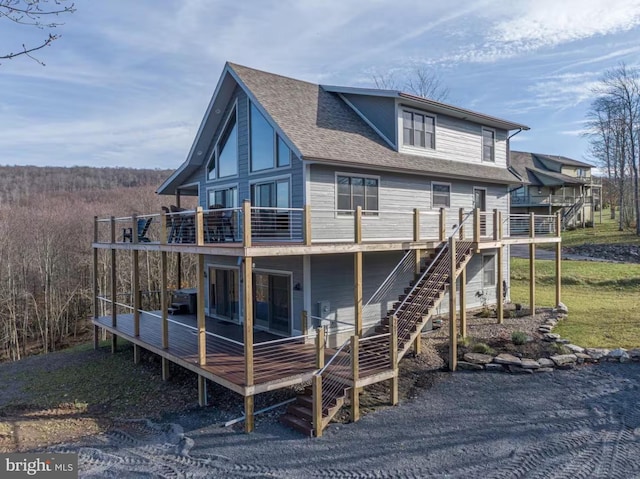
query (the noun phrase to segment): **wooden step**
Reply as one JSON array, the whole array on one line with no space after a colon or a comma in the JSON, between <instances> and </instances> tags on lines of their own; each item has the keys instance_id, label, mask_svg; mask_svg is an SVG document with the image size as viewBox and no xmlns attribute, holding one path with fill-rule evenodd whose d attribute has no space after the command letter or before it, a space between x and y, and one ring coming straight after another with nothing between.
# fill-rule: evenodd
<instances>
[{"instance_id":1,"label":"wooden step","mask_svg":"<svg viewBox=\"0 0 640 479\"><path fill-rule=\"evenodd\" d=\"M288 407L285 413L308 421L311 425L313 416L313 409L301 405L297 403L292 403Z\"/></svg>"},{"instance_id":2,"label":"wooden step","mask_svg":"<svg viewBox=\"0 0 640 479\"><path fill-rule=\"evenodd\" d=\"M279 421L283 424L302 433L306 436L314 436L314 431L311 422L305 420L293 415L289 414L285 414L279 417Z\"/></svg>"}]
</instances>

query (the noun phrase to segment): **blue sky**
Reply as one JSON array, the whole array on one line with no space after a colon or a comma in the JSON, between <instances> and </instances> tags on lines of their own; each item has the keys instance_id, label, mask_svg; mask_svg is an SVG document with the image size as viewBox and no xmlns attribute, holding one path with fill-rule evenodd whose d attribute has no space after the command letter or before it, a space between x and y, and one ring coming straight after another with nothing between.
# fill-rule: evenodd
<instances>
[{"instance_id":1,"label":"blue sky","mask_svg":"<svg viewBox=\"0 0 640 479\"><path fill-rule=\"evenodd\" d=\"M590 91L604 71L623 61L632 66L640 66L640 0L473 0L373 0L361 1L339 0L134 0L75 0L77 12L64 18L65 24L56 30L63 37L37 55L47 67L25 58L4 61L0 66L0 164L120 166L176 169L186 157L225 60L318 83L372 87L372 72L392 71L399 78L414 66L425 64L436 70L450 90L448 102L529 125L532 129L513 138L512 148L589 160L587 142L580 135L592 95ZM36 43L45 32L1 21L0 26L0 51L16 50L23 43Z\"/></svg>"}]
</instances>

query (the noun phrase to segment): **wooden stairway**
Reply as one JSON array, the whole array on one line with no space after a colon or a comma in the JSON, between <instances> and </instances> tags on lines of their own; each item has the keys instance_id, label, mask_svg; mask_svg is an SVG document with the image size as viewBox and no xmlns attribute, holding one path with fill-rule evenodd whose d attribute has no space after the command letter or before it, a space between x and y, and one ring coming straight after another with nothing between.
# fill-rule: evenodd
<instances>
[{"instance_id":1,"label":"wooden stairway","mask_svg":"<svg viewBox=\"0 0 640 479\"><path fill-rule=\"evenodd\" d=\"M445 294L451 280L455 281L472 256L474 251L472 242L459 241L455 246L456 270L455 278L450 278L451 255L448 244L441 247L434 258L425 264L419 277L411 283L399 297L393 308L376 329L376 335L386 335L369 341L363 339L358 350L358 357L361 364L381 364L380 359L388 353L390 344L389 327L391 317L395 316L398 321L397 339L398 361L405 355L428 321L432 317ZM338 351L338 358L332 365L331 375L323 376L322 383L322 430L326 427L345 402L353 380L348 362L349 351ZM305 390L280 418L282 423L310 436L317 435L313 427L313 403L312 388L308 386ZM375 374L375 367L368 370L360 370L360 378L367 374Z\"/></svg>"}]
</instances>

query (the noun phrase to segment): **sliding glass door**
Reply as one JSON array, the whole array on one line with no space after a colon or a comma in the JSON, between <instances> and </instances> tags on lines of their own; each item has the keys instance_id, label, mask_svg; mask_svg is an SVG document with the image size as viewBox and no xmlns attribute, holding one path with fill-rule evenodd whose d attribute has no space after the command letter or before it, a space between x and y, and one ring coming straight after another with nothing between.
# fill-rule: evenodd
<instances>
[{"instance_id":1,"label":"sliding glass door","mask_svg":"<svg viewBox=\"0 0 640 479\"><path fill-rule=\"evenodd\" d=\"M210 280L209 299L209 314L222 319L227 319L235 322L239 322L239 304L238 281L238 270L232 269L210 268L209 273Z\"/></svg>"},{"instance_id":2,"label":"sliding glass door","mask_svg":"<svg viewBox=\"0 0 640 479\"><path fill-rule=\"evenodd\" d=\"M267 273L256 272L253 277L254 283L254 304L255 326L277 333L289 334L291 330L291 285L290 276Z\"/></svg>"}]
</instances>

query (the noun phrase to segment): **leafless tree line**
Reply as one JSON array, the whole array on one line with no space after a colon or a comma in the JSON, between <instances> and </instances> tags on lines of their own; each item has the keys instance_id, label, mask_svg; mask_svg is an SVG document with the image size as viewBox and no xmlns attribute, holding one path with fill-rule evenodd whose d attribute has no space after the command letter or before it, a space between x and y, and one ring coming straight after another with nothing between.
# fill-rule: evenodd
<instances>
[{"instance_id":1,"label":"leafless tree line","mask_svg":"<svg viewBox=\"0 0 640 479\"><path fill-rule=\"evenodd\" d=\"M93 216L128 215L134 212L160 212L160 206L171 201L170 197L160 197L154 193L155 186L147 185L133 188L119 188L100 190L85 190L73 193L33 194L18 202L0 204L0 360L17 360L29 354L52 351L62 348L87 334L90 329L88 318L92 315L93 295L91 242L93 237ZM160 291L160 253L140 252L141 290L155 292ZM133 305L131 294L132 260L130 252L120 250L117 254L117 296L122 303ZM110 296L110 257L106 250L100 250L98 263L100 295ZM194 260L187 256L183 258L183 286L193 282ZM157 308L159 293L143 294L144 306L151 309ZM176 271L176 258L169 254L169 271ZM99 314L109 314L111 305L102 303ZM170 282L169 287L176 288L175 282Z\"/></svg>"},{"instance_id":2,"label":"leafless tree line","mask_svg":"<svg viewBox=\"0 0 640 479\"><path fill-rule=\"evenodd\" d=\"M616 203L619 211L619 230L635 224L636 234L640 235L640 175L640 74L638 70L622 64L616 68L606 71L594 92L597 98L592 102L588 117L588 134L592 154L606 174L608 186L604 188L605 200L612 205L611 214L614 219Z\"/></svg>"}]
</instances>

